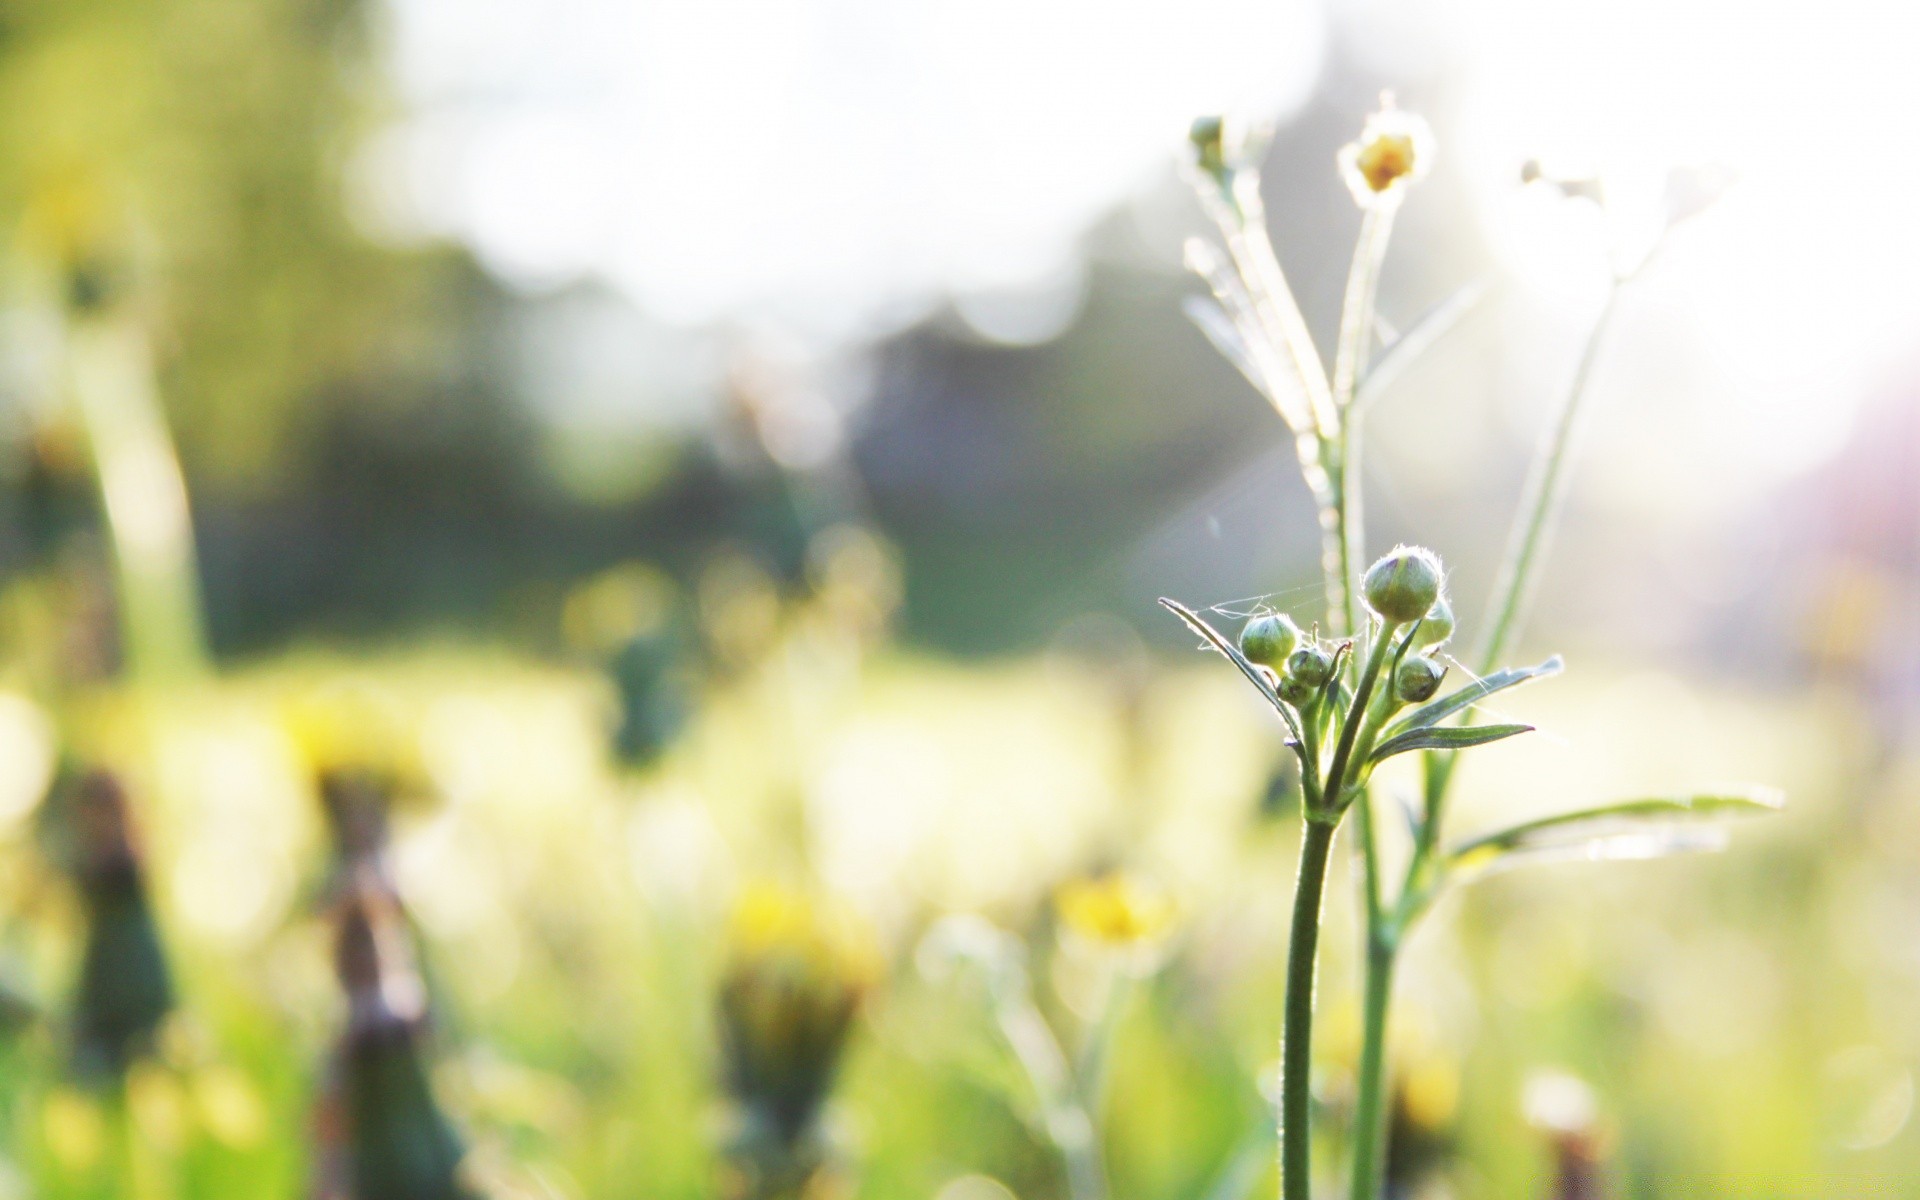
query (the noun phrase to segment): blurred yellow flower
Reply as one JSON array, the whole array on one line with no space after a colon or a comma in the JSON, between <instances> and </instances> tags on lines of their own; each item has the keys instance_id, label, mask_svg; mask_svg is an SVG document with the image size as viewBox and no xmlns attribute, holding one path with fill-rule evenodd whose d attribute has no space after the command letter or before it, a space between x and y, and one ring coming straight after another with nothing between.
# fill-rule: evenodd
<instances>
[{"instance_id":1,"label":"blurred yellow flower","mask_svg":"<svg viewBox=\"0 0 1920 1200\"><path fill-rule=\"evenodd\" d=\"M1460 1094L1460 1074L1458 1066L1449 1059L1436 1055L1416 1061L1405 1068L1400 1086L1402 1109L1407 1119L1423 1130L1442 1131L1450 1126L1458 1109Z\"/></svg>"},{"instance_id":2,"label":"blurred yellow flower","mask_svg":"<svg viewBox=\"0 0 1920 1200\"><path fill-rule=\"evenodd\" d=\"M125 1093L128 1112L140 1133L151 1145L164 1150L175 1150L185 1141L191 1121L186 1094L179 1080L171 1069L150 1061L141 1061L128 1070Z\"/></svg>"},{"instance_id":3,"label":"blurred yellow flower","mask_svg":"<svg viewBox=\"0 0 1920 1200\"><path fill-rule=\"evenodd\" d=\"M869 931L852 914L807 895L759 885L746 891L735 911L730 932L730 960L720 987L719 1004L730 1090L746 1115L753 1157L789 1158L812 1139L854 1018L879 975L880 958Z\"/></svg>"},{"instance_id":4,"label":"blurred yellow flower","mask_svg":"<svg viewBox=\"0 0 1920 1200\"><path fill-rule=\"evenodd\" d=\"M1427 175L1435 152L1431 131L1423 119L1395 108L1390 97L1383 99L1382 108L1368 118L1359 138L1339 151L1339 169L1358 203L1364 208L1397 204L1407 186Z\"/></svg>"},{"instance_id":5,"label":"blurred yellow flower","mask_svg":"<svg viewBox=\"0 0 1920 1200\"><path fill-rule=\"evenodd\" d=\"M1130 949L1158 942L1170 931L1176 913L1171 897L1156 885L1137 876L1121 872L1111 872L1100 876L1069 882L1056 892L1056 909L1064 926L1073 934L1090 943L1116 949Z\"/></svg>"},{"instance_id":6,"label":"blurred yellow flower","mask_svg":"<svg viewBox=\"0 0 1920 1200\"><path fill-rule=\"evenodd\" d=\"M425 773L413 725L392 695L365 683L337 683L303 690L283 705L283 723L300 765L317 777L338 771L368 772L391 787L409 790L424 783Z\"/></svg>"},{"instance_id":7,"label":"blurred yellow flower","mask_svg":"<svg viewBox=\"0 0 1920 1200\"><path fill-rule=\"evenodd\" d=\"M198 1072L193 1081L193 1098L202 1124L218 1140L231 1147L245 1149L259 1144L268 1132L269 1117L263 1100L244 1074L231 1066L215 1065Z\"/></svg>"},{"instance_id":8,"label":"blurred yellow flower","mask_svg":"<svg viewBox=\"0 0 1920 1200\"><path fill-rule=\"evenodd\" d=\"M47 1148L55 1160L68 1170L81 1171L91 1168L100 1161L106 1149L107 1135L105 1120L97 1101L76 1089L63 1086L47 1095L41 1113L43 1134Z\"/></svg>"},{"instance_id":9,"label":"blurred yellow flower","mask_svg":"<svg viewBox=\"0 0 1920 1200\"><path fill-rule=\"evenodd\" d=\"M674 583L667 574L649 563L631 562L604 571L568 594L562 612L562 631L570 646L587 653L606 654L641 636L656 634L666 629L677 600Z\"/></svg>"},{"instance_id":10,"label":"blurred yellow flower","mask_svg":"<svg viewBox=\"0 0 1920 1200\"><path fill-rule=\"evenodd\" d=\"M880 959L870 933L853 914L804 894L765 884L747 887L735 907L728 936L734 973L762 970L776 963L792 964L821 979L838 981L842 986L864 991L878 978Z\"/></svg>"},{"instance_id":11,"label":"blurred yellow flower","mask_svg":"<svg viewBox=\"0 0 1920 1200\"><path fill-rule=\"evenodd\" d=\"M64 270L99 253L111 226L109 195L97 173L71 165L65 170L48 173L31 192L21 219L19 233L31 252L42 254Z\"/></svg>"}]
</instances>

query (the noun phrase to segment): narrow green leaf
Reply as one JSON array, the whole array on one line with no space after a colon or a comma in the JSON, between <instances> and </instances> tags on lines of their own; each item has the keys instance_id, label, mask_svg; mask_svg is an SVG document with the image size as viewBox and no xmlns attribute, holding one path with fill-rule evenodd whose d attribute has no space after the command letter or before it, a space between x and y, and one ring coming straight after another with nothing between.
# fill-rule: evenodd
<instances>
[{"instance_id":1,"label":"narrow green leaf","mask_svg":"<svg viewBox=\"0 0 1920 1200\"><path fill-rule=\"evenodd\" d=\"M1454 848L1449 857L1456 861L1471 856L1583 844L1598 838L1647 835L1671 829L1675 825L1777 812L1783 805L1781 794L1770 789L1750 789L1724 792L1644 798L1620 801L1530 820L1475 838Z\"/></svg>"},{"instance_id":2,"label":"narrow green leaf","mask_svg":"<svg viewBox=\"0 0 1920 1200\"><path fill-rule=\"evenodd\" d=\"M1360 383L1356 400L1357 405L1364 406L1376 400L1426 351L1474 310L1491 289L1487 281L1483 279L1469 282L1423 315L1403 334L1395 339L1382 350Z\"/></svg>"},{"instance_id":3,"label":"narrow green leaf","mask_svg":"<svg viewBox=\"0 0 1920 1200\"><path fill-rule=\"evenodd\" d=\"M1158 603L1180 618L1216 650L1231 661L1256 688L1287 724L1295 742L1304 742L1304 736L1291 711L1274 689L1261 669L1247 659L1232 641L1224 637L1194 611L1177 601L1162 596Z\"/></svg>"},{"instance_id":4,"label":"narrow green leaf","mask_svg":"<svg viewBox=\"0 0 1920 1200\"><path fill-rule=\"evenodd\" d=\"M1495 693L1535 679L1556 675L1564 669L1564 661L1556 655L1532 667L1502 669L1408 713L1386 730L1386 739L1391 740L1408 732L1433 725Z\"/></svg>"},{"instance_id":5,"label":"narrow green leaf","mask_svg":"<svg viewBox=\"0 0 1920 1200\"><path fill-rule=\"evenodd\" d=\"M1480 849L1448 862L1447 881L1456 884L1472 883L1497 873L1528 866L1573 862L1641 861L1684 854L1716 852L1725 848L1730 840L1726 828L1712 825L1676 825L1571 838L1563 842L1547 842L1508 850Z\"/></svg>"},{"instance_id":6,"label":"narrow green leaf","mask_svg":"<svg viewBox=\"0 0 1920 1200\"><path fill-rule=\"evenodd\" d=\"M1407 731L1380 743L1368 760L1375 763L1397 754L1419 750L1456 750L1488 743L1533 730L1533 726L1521 724L1496 724L1453 728L1420 728Z\"/></svg>"},{"instance_id":7,"label":"narrow green leaf","mask_svg":"<svg viewBox=\"0 0 1920 1200\"><path fill-rule=\"evenodd\" d=\"M1265 396L1269 385L1262 377L1239 329L1218 303L1198 296L1189 296L1182 303L1183 311L1222 356L1235 366L1256 391Z\"/></svg>"}]
</instances>

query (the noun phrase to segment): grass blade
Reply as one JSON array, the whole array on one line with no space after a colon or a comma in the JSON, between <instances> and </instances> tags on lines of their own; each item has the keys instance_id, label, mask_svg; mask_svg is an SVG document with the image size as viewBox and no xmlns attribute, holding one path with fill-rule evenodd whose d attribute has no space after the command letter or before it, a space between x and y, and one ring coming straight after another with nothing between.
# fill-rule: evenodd
<instances>
[{"instance_id":1,"label":"grass blade","mask_svg":"<svg viewBox=\"0 0 1920 1200\"><path fill-rule=\"evenodd\" d=\"M1564 661L1556 655L1532 667L1508 668L1490 674L1450 694L1413 711L1394 723L1386 732L1388 740L1412 731L1434 725L1490 695L1532 680L1556 675L1564 669Z\"/></svg>"},{"instance_id":2,"label":"grass blade","mask_svg":"<svg viewBox=\"0 0 1920 1200\"><path fill-rule=\"evenodd\" d=\"M1360 382L1355 404L1363 407L1377 400L1427 350L1440 340L1474 310L1492 289L1486 279L1470 281L1417 319L1413 326L1385 347Z\"/></svg>"},{"instance_id":3,"label":"grass blade","mask_svg":"<svg viewBox=\"0 0 1920 1200\"><path fill-rule=\"evenodd\" d=\"M1158 602L1181 619L1221 654L1231 661L1280 715L1287 725L1296 743L1304 743L1304 737L1292 713L1259 668L1240 653L1235 644L1217 631L1194 611L1177 601L1162 596Z\"/></svg>"},{"instance_id":4,"label":"grass blade","mask_svg":"<svg viewBox=\"0 0 1920 1200\"><path fill-rule=\"evenodd\" d=\"M1769 789L1748 789L1735 791L1642 798L1615 802L1526 821L1476 838L1455 847L1449 856L1457 861L1467 856L1488 853L1499 854L1579 843L1593 838L1629 834L1642 835L1661 826L1778 812L1784 804L1780 793Z\"/></svg>"},{"instance_id":5,"label":"grass blade","mask_svg":"<svg viewBox=\"0 0 1920 1200\"><path fill-rule=\"evenodd\" d=\"M1484 744L1531 731L1533 726L1521 724L1496 724L1455 728L1417 728L1399 734L1380 743L1369 758L1369 762L1376 763L1394 755L1419 750L1456 750Z\"/></svg>"}]
</instances>

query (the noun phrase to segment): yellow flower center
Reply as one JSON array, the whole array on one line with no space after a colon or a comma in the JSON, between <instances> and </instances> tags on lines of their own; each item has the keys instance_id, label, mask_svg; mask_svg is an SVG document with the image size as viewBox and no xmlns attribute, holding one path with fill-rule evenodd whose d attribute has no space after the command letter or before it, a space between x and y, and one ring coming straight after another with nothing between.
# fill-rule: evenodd
<instances>
[{"instance_id":1,"label":"yellow flower center","mask_svg":"<svg viewBox=\"0 0 1920 1200\"><path fill-rule=\"evenodd\" d=\"M1381 134L1362 146L1354 165L1369 188L1376 193L1384 192L1399 180L1413 173L1416 165L1416 153L1413 138L1405 134Z\"/></svg>"}]
</instances>

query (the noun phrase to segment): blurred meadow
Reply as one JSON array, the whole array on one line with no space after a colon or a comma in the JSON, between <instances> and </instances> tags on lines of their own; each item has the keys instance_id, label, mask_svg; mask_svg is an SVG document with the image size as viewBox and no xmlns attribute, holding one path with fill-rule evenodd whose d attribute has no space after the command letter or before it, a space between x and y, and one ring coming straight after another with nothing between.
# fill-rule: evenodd
<instances>
[{"instance_id":1,"label":"blurred meadow","mask_svg":"<svg viewBox=\"0 0 1920 1200\"><path fill-rule=\"evenodd\" d=\"M1914 1196L1920 1177L1920 254L1914 17L1875 0L1737 10L1706 0L1579 7L1500 0L1200 0L1189 5L842 0L0 0L0 1200L564 1198L1225 1200L1276 1195L1274 1092L1301 791L1278 721L1155 598L1230 620L1322 604L1314 509L1284 426L1181 309L1205 291L1181 257L1207 220L1181 170L1192 118L1225 111L1269 122L1264 205L1309 328L1330 347L1359 218L1334 163L1386 89L1432 124L1439 156L1406 203L1379 289L1383 341L1471 286L1472 311L1375 399L1365 475L1374 554L1404 539L1440 552L1463 630L1481 624L1530 454L1624 255L1645 244L1672 167L1729 184L1619 296L1520 658L1565 654L1570 670L1490 707L1538 729L1464 763L1453 827L1460 837L1614 798L1758 783L1785 792L1785 811L1728 828L1722 853L1526 864L1448 892L1408 945L1397 978L1384 1194L1395 1199ZM1360 1042L1360 886L1344 832L1328 886L1312 1096L1327 1163L1352 1135ZM1383 798L1419 790L1397 761L1375 777Z\"/></svg>"}]
</instances>

